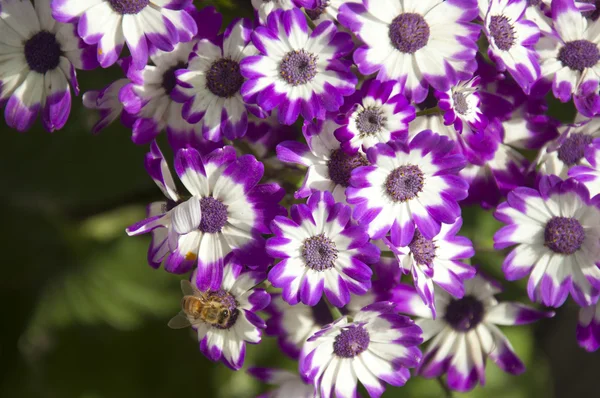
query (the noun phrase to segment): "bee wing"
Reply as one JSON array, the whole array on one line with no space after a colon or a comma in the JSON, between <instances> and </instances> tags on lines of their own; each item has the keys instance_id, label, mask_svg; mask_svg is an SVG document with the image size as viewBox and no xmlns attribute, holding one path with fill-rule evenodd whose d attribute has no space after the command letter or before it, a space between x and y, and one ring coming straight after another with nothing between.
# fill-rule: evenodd
<instances>
[{"instance_id":1,"label":"bee wing","mask_svg":"<svg viewBox=\"0 0 600 398\"><path fill-rule=\"evenodd\" d=\"M189 327L191 324L186 314L182 311L180 311L177 315L172 318L168 323L168 326L173 329L179 329Z\"/></svg>"},{"instance_id":2,"label":"bee wing","mask_svg":"<svg viewBox=\"0 0 600 398\"><path fill-rule=\"evenodd\" d=\"M197 296L201 294L197 288L188 280L181 280L180 286L183 293L185 295Z\"/></svg>"}]
</instances>

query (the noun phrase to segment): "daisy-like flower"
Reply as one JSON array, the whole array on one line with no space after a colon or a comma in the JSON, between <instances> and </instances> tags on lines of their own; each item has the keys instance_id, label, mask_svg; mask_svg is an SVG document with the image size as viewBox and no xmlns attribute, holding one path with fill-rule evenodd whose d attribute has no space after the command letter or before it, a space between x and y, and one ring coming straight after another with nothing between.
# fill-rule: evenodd
<instances>
[{"instance_id":1,"label":"daisy-like flower","mask_svg":"<svg viewBox=\"0 0 600 398\"><path fill-rule=\"evenodd\" d=\"M460 80L467 80L471 78L477 66L475 59L477 48L476 42L481 28L469 22L478 16L477 0L425 0L421 1L401 0L391 0L375 1L363 0L362 4L346 3L340 8L338 18L341 24L350 29L365 44L354 51L354 61L363 75L377 74L377 80L399 80L402 93L418 104L426 98L429 84L439 91L447 91Z\"/></svg>"},{"instance_id":2,"label":"daisy-like flower","mask_svg":"<svg viewBox=\"0 0 600 398\"><path fill-rule=\"evenodd\" d=\"M357 397L357 379L366 389L371 397L380 397L385 389L384 382L394 386L403 386L410 377L409 368L417 366L421 358L421 353L417 346L422 342L422 331L412 320L395 312L393 302L377 302L364 308L350 321L347 317L343 317L314 334L309 340L315 343L315 348L305 357L300 359L300 371L311 379L317 391L324 398L335 397Z\"/></svg>"},{"instance_id":3,"label":"daisy-like flower","mask_svg":"<svg viewBox=\"0 0 600 398\"><path fill-rule=\"evenodd\" d=\"M436 91L435 95L438 100L438 106L444 113L444 124L453 126L458 133L463 133L464 130L482 131L487 125L488 121L481 108L481 96L479 92L480 86L480 77L476 76L469 80L460 82L449 90L445 92Z\"/></svg>"},{"instance_id":4,"label":"daisy-like flower","mask_svg":"<svg viewBox=\"0 0 600 398\"><path fill-rule=\"evenodd\" d=\"M143 69L148 60L149 48L154 47L167 52L172 51L177 43L190 41L197 33L198 29L196 23L185 9L193 4L191 0L52 0L52 15L57 21L65 23L78 22L77 33L87 44L97 44L97 59L102 67L108 67L116 62L126 41L133 60L133 67L137 69Z\"/></svg>"},{"instance_id":5,"label":"daisy-like flower","mask_svg":"<svg viewBox=\"0 0 600 398\"><path fill-rule=\"evenodd\" d=\"M79 92L75 69L92 69L97 66L93 53L95 49L86 45L77 37L73 25L58 23L52 19L49 0L36 0L34 5L28 0L4 0L0 5L0 106L6 104L5 119L8 126L22 132L30 130L41 111L42 123L45 129L50 132L61 129L66 123L70 113L72 100L71 87L77 96Z\"/></svg>"},{"instance_id":6,"label":"daisy-like flower","mask_svg":"<svg viewBox=\"0 0 600 398\"><path fill-rule=\"evenodd\" d=\"M270 232L268 225L275 215L286 213L278 204L285 192L276 184L257 185L263 174L263 165L250 154L237 158L233 147L218 149L203 157L193 148L180 149L175 156L175 169L180 180L193 197L184 202L173 197L174 185L166 164L153 159L151 176L166 186L170 200L161 212L126 229L130 236L149 232L158 228L168 229L167 249L169 253L165 265L166 270L177 273L187 273L197 262L198 268L198 284L202 289L217 288L222 280L223 265L231 252L243 259L245 265L253 268L266 266L269 260L264 253L264 239L262 235Z\"/></svg>"},{"instance_id":7,"label":"daisy-like flower","mask_svg":"<svg viewBox=\"0 0 600 398\"><path fill-rule=\"evenodd\" d=\"M379 249L369 242L369 238L363 228L354 225L350 220L351 209L343 203L336 203L330 192L315 192L309 198L306 204L296 204L291 207L291 219L279 216L272 221L271 228L275 236L267 240L267 252L271 257L283 259L270 270L268 277L273 286L283 289L282 296L286 302L293 305L299 302L311 306L316 305L324 294L331 304L341 308L350 301L350 293L364 295L371 287L372 271L367 264L375 263L379 257Z\"/></svg>"},{"instance_id":8,"label":"daisy-like flower","mask_svg":"<svg viewBox=\"0 0 600 398\"><path fill-rule=\"evenodd\" d=\"M253 367L248 369L248 373L258 380L271 385L276 385L277 388L259 396L256 398L314 398L315 391L313 385L307 382L297 373L293 373L286 370L266 368L257 368Z\"/></svg>"},{"instance_id":9,"label":"daisy-like flower","mask_svg":"<svg viewBox=\"0 0 600 398\"><path fill-rule=\"evenodd\" d=\"M124 110L123 105L119 99L119 93L121 89L130 83L129 79L123 78L117 80L101 90L94 90L86 92L82 97L84 106L89 109L98 110L100 115L99 119L92 128L92 133L97 134L120 117L122 123L126 126L132 126L135 121L134 117Z\"/></svg>"},{"instance_id":10,"label":"daisy-like flower","mask_svg":"<svg viewBox=\"0 0 600 398\"><path fill-rule=\"evenodd\" d=\"M182 283L183 295L204 296L207 301L218 304L223 311L219 315L218 322L209 322L201 317L197 318L182 311L168 323L173 328L179 328L191 325L197 334L201 352L212 361L222 361L225 365L234 370L238 370L243 366L247 344L258 344L261 340L263 330L266 326L263 320L256 313L262 310L270 303L270 295L263 289L255 288L258 284L264 281L265 276L264 272L243 270L243 266L231 260L224 267L222 283L215 289L206 290L196 284L197 279L196 272L191 276L192 285Z\"/></svg>"},{"instance_id":11,"label":"daisy-like flower","mask_svg":"<svg viewBox=\"0 0 600 398\"><path fill-rule=\"evenodd\" d=\"M298 7L304 7L308 9L313 9L316 5L316 0L251 0L252 5L258 15L260 23L264 24L267 20L268 15L274 11L279 9L284 10L289 10Z\"/></svg>"},{"instance_id":12,"label":"daisy-like flower","mask_svg":"<svg viewBox=\"0 0 600 398\"><path fill-rule=\"evenodd\" d=\"M590 193L590 197L594 197L600 193L600 139L596 139L591 146L587 146L585 150L585 158L589 164L589 166L575 166L570 169L568 173L570 177L571 177L585 185Z\"/></svg>"},{"instance_id":13,"label":"daisy-like flower","mask_svg":"<svg viewBox=\"0 0 600 398\"><path fill-rule=\"evenodd\" d=\"M285 141L277 146L277 158L283 162L302 165L308 168L305 178L301 186L295 194L296 199L307 197L314 191L328 191L332 193L336 201L341 202L346 200L345 191L348 186L352 171L358 167L370 164L361 152L350 155L342 149L339 141L335 138L334 133L340 127L330 116L324 121L318 120L314 122L306 121L303 126L303 133L309 146L296 141Z\"/></svg>"},{"instance_id":14,"label":"daisy-like flower","mask_svg":"<svg viewBox=\"0 0 600 398\"><path fill-rule=\"evenodd\" d=\"M458 218L454 224L443 224L439 234L432 239L426 239L418 230L414 231L413 239L407 246L401 247L394 246L388 239L384 239L398 260L401 269L404 274L411 274L416 289L423 301L431 309L434 319L436 315L434 289L435 284L457 298L462 298L464 294L464 280L474 277L476 270L462 261L472 257L475 253L471 241L465 237L456 235L462 226L462 219Z\"/></svg>"},{"instance_id":15,"label":"daisy-like flower","mask_svg":"<svg viewBox=\"0 0 600 398\"><path fill-rule=\"evenodd\" d=\"M588 148L592 147L594 141L600 137L600 118L587 119L580 114L575 117L575 124L558 129L562 132L560 136L543 147L538 154L537 162L540 173L549 175L553 174L563 179L567 178L570 169L577 166L590 166L590 165L585 155Z\"/></svg>"},{"instance_id":16,"label":"daisy-like flower","mask_svg":"<svg viewBox=\"0 0 600 398\"><path fill-rule=\"evenodd\" d=\"M533 83L537 81L540 75L540 68L538 58L534 48L540 37L540 32L537 25L526 18L527 0L512 1L508 0L491 0L484 22L484 30L489 42L488 54L501 71L508 70L509 72L525 93L529 93Z\"/></svg>"},{"instance_id":17,"label":"daisy-like flower","mask_svg":"<svg viewBox=\"0 0 600 398\"><path fill-rule=\"evenodd\" d=\"M241 93L247 103L256 103L267 112L277 108L280 123L288 125L294 123L300 114L307 120L324 118L326 111L337 111L343 103L343 97L354 93L358 78L350 71L350 64L339 59L349 53L353 48L351 37L348 33L338 31L334 23L330 21L322 22L312 32L308 27L305 15L298 9L284 11L278 10L269 15L266 26L259 26L252 34L252 41L261 54L247 57L241 63L241 74L248 79L242 86Z\"/></svg>"},{"instance_id":18,"label":"daisy-like flower","mask_svg":"<svg viewBox=\"0 0 600 398\"><path fill-rule=\"evenodd\" d=\"M511 246L517 245L505 259L503 265L503 270L508 280L516 280L530 274L527 289L530 299L548 306L558 307L564 303L569 293L580 306L588 306L596 303L600 292L600 211L598 200L590 202L589 193L584 186L573 180L563 181L554 176L540 178L539 191L530 188L520 187L509 193L507 201L500 205L494 215L499 220L507 225L498 230L494 237L494 248L498 250Z\"/></svg>"},{"instance_id":19,"label":"daisy-like flower","mask_svg":"<svg viewBox=\"0 0 600 398\"><path fill-rule=\"evenodd\" d=\"M341 115L335 119L342 126L335 131L336 138L340 141L345 152L353 154L360 150L364 151L378 143L385 143L399 138L408 131L408 125L415 117L415 110L402 94L392 94L398 83L392 81L382 82L375 80L366 81L359 91L353 95L346 98L344 105L340 109Z\"/></svg>"},{"instance_id":20,"label":"daisy-like flower","mask_svg":"<svg viewBox=\"0 0 600 398\"><path fill-rule=\"evenodd\" d=\"M143 69L129 68L126 73L131 82L122 89L119 97L127 112L134 115L136 119L132 127L132 141L137 144L146 144L154 140L161 131L166 130L170 141L177 140L179 136L201 135L201 127L188 123L182 116L183 105L175 101L179 94L176 89L176 72L187 67L189 58L195 45L203 37L216 37L221 25L222 16L212 7L206 7L202 11L188 10L202 28L192 40L185 43L179 43L169 52L153 49L150 53L150 59L153 65L146 65Z\"/></svg>"},{"instance_id":21,"label":"daisy-like flower","mask_svg":"<svg viewBox=\"0 0 600 398\"><path fill-rule=\"evenodd\" d=\"M590 352L596 351L600 346L600 303L579 309L579 319L577 327L577 340L580 346Z\"/></svg>"},{"instance_id":22,"label":"daisy-like flower","mask_svg":"<svg viewBox=\"0 0 600 398\"><path fill-rule=\"evenodd\" d=\"M428 307L426 307L412 286L400 284L393 290L395 310L418 317L416 324L423 329L423 341L430 341L416 374L429 378L435 378L447 373L447 384L453 390L465 392L474 388L476 384L485 385L485 368L488 357L504 371L515 375L526 371L524 366L509 342L497 325L522 325L553 316L554 312L543 312L515 302L498 302L493 296L501 292L500 286L495 282L479 275L465 283L465 296L457 300L442 290L436 291L436 306L439 316L434 320Z\"/></svg>"},{"instance_id":23,"label":"daisy-like flower","mask_svg":"<svg viewBox=\"0 0 600 398\"><path fill-rule=\"evenodd\" d=\"M363 166L354 170L350 179L350 187L346 189L347 201L354 206L354 218L368 229L369 236L373 239L383 238L391 230L390 241L397 246L407 246L413 239L415 228L427 239L433 239L440 231L442 223L454 223L461 213L457 201L466 198L468 184L456 174L466 165L465 158L459 154L453 154L455 145L451 140L428 131L423 131L410 140L396 141L385 144L378 144L367 151L367 158L373 166Z\"/></svg>"},{"instance_id":24,"label":"daisy-like flower","mask_svg":"<svg viewBox=\"0 0 600 398\"><path fill-rule=\"evenodd\" d=\"M579 111L589 116L595 114L600 108L600 100L597 95L600 76L600 38L595 27L596 23L589 23L577 8L572 0L553 0L552 5L552 17L554 24L555 34L545 36L540 39L536 48L541 60L541 74L546 78L552 80L552 89L554 96L562 102L568 102L573 97L576 106Z\"/></svg>"},{"instance_id":25,"label":"daisy-like flower","mask_svg":"<svg viewBox=\"0 0 600 398\"><path fill-rule=\"evenodd\" d=\"M309 18L315 23L319 23L326 20L337 21L339 10L341 6L347 3L362 3L362 0L315 0L315 4L313 8L307 9L305 11Z\"/></svg>"},{"instance_id":26,"label":"daisy-like flower","mask_svg":"<svg viewBox=\"0 0 600 398\"><path fill-rule=\"evenodd\" d=\"M260 118L266 116L257 106L245 104L240 93L244 79L240 72L240 61L248 56L256 54L257 50L250 42L250 36L252 32L252 23L246 19L239 19L232 22L217 40L218 44L208 39L201 40L196 46L190 57L189 64L181 70L177 71L177 96L185 101L183 108L183 117L190 123L197 123L201 122L202 134L207 140L218 141L223 137L230 139L239 138L246 133L248 125L248 110Z\"/></svg>"}]
</instances>

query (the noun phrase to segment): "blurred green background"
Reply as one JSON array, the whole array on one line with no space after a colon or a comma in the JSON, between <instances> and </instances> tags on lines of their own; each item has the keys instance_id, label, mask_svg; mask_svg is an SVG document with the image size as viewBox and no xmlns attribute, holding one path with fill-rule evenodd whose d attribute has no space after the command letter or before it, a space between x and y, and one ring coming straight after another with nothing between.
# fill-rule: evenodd
<instances>
[{"instance_id":1,"label":"blurred green background","mask_svg":"<svg viewBox=\"0 0 600 398\"><path fill-rule=\"evenodd\" d=\"M130 132L117 123L96 137L88 133L97 115L81 106L80 99L76 97L69 122L64 130L51 134L44 132L40 125L24 135L11 130L0 119L0 182L0 206L2 262L0 281L0 397L79 397L83 398L156 397L252 397L268 388L249 377L244 371L232 372L223 365L210 362L198 350L196 338L190 330L170 330L165 324L179 309L179 277L149 267L145 262L149 237L127 238L124 227L144 217L145 203L161 198L161 194L144 170L143 157L148 148L135 146L130 139ZM576 306L570 303L557 311L557 317L528 327L505 328L506 333L529 370L523 375L514 377L503 374L493 363L488 363L488 386L458 396L481 397L563 397L584 394L598 397L597 378L600 373L600 354L588 354L575 343ZM492 236L498 225L490 214L473 207L465 211L465 234L472 238L479 251L474 263L480 264L491 274L501 279L500 265L504 254L492 251ZM258 346L249 346L245 369L250 365L294 368L295 364L284 357L271 337ZM438 381L415 378L402 389L387 389L386 397L443 397ZM116 68L78 73L82 92L100 88L119 77L120 71ZM228 22L234 16L251 14L250 0L219 0L217 6ZM523 282L509 286L502 298L527 301ZM162 136L162 146L168 158L172 157ZM216 1L197 1L199 7Z\"/></svg>"}]
</instances>

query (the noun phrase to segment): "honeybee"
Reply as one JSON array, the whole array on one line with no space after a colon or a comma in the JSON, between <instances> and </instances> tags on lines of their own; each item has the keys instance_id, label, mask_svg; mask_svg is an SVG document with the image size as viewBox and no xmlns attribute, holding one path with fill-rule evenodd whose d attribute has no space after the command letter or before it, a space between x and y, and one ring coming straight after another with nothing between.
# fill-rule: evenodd
<instances>
[{"instance_id":1,"label":"honeybee","mask_svg":"<svg viewBox=\"0 0 600 398\"><path fill-rule=\"evenodd\" d=\"M183 328L203 322L212 325L225 328L230 320L232 314L228 307L217 297L200 291L187 280L181 280L181 288L184 295L181 302L182 310L174 317L169 321L168 326L173 329L178 329Z\"/></svg>"}]
</instances>

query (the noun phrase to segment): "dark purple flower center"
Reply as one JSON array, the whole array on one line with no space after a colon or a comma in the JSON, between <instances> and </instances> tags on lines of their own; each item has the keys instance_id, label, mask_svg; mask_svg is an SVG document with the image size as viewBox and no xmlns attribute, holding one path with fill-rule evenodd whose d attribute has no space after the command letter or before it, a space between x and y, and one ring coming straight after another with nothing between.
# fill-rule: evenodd
<instances>
[{"instance_id":1,"label":"dark purple flower center","mask_svg":"<svg viewBox=\"0 0 600 398\"><path fill-rule=\"evenodd\" d=\"M392 43L400 52L412 54L427 45L430 35L430 30L429 26L421 14L414 13L403 13L392 20L389 29L389 37Z\"/></svg>"},{"instance_id":2,"label":"dark purple flower center","mask_svg":"<svg viewBox=\"0 0 600 398\"><path fill-rule=\"evenodd\" d=\"M417 230L415 230L414 236L410 244L409 243L409 248L415 260L418 264L425 265L432 265L435 255L436 251L436 247L433 241L427 239Z\"/></svg>"},{"instance_id":3,"label":"dark purple flower center","mask_svg":"<svg viewBox=\"0 0 600 398\"><path fill-rule=\"evenodd\" d=\"M452 95L454 106L455 111L462 115L466 115L468 113L469 107L466 98L464 94L460 92L454 92Z\"/></svg>"},{"instance_id":4,"label":"dark purple flower center","mask_svg":"<svg viewBox=\"0 0 600 398\"><path fill-rule=\"evenodd\" d=\"M167 94L171 94L171 93L177 84L177 81L175 73L177 70L186 68L186 63L179 63L167 70L163 73L162 86L165 90Z\"/></svg>"},{"instance_id":5,"label":"dark purple flower center","mask_svg":"<svg viewBox=\"0 0 600 398\"><path fill-rule=\"evenodd\" d=\"M356 124L357 128L362 136L367 136L376 134L380 132L387 119L384 115L382 110L378 107L370 107L366 108L359 113L356 118Z\"/></svg>"},{"instance_id":6,"label":"dark purple flower center","mask_svg":"<svg viewBox=\"0 0 600 398\"><path fill-rule=\"evenodd\" d=\"M240 67L239 63L227 58L222 58L213 62L206 74L206 84L208 89L216 96L224 98L229 98L238 93L244 81L244 79L240 72Z\"/></svg>"},{"instance_id":7,"label":"dark purple flower center","mask_svg":"<svg viewBox=\"0 0 600 398\"><path fill-rule=\"evenodd\" d=\"M579 221L573 218L563 217L553 217L546 225L544 232L545 245L551 249L555 253L571 255L581 247L585 239L585 232Z\"/></svg>"},{"instance_id":8,"label":"dark purple flower center","mask_svg":"<svg viewBox=\"0 0 600 398\"><path fill-rule=\"evenodd\" d=\"M579 0L580 3L594 4L596 8L595 10L586 11L582 13L583 16L590 20L595 21L599 18L600 14L600 1L598 0Z\"/></svg>"},{"instance_id":9,"label":"dark purple flower center","mask_svg":"<svg viewBox=\"0 0 600 398\"><path fill-rule=\"evenodd\" d=\"M365 157L359 153L352 155L345 153L342 149L337 149L331 152L329 161L327 162L328 168L329 178L335 183L345 187L349 187L349 178L350 180L352 170L358 167L368 165L369 163Z\"/></svg>"},{"instance_id":10,"label":"dark purple flower center","mask_svg":"<svg viewBox=\"0 0 600 398\"><path fill-rule=\"evenodd\" d=\"M228 292L221 289L217 291L210 291L206 293L206 302L205 307L208 306L207 310L216 312L217 323L211 323L212 327L219 329L229 329L236 323L239 313L238 306L239 304L233 296Z\"/></svg>"},{"instance_id":11,"label":"dark purple flower center","mask_svg":"<svg viewBox=\"0 0 600 398\"><path fill-rule=\"evenodd\" d=\"M586 147L593 141L593 136L581 133L574 133L569 136L562 144L558 150L558 158L567 165L570 166L577 164L584 156Z\"/></svg>"},{"instance_id":12,"label":"dark purple flower center","mask_svg":"<svg viewBox=\"0 0 600 398\"><path fill-rule=\"evenodd\" d=\"M149 4L149 0L108 0L111 7L114 11L120 14L137 14Z\"/></svg>"},{"instance_id":13,"label":"dark purple flower center","mask_svg":"<svg viewBox=\"0 0 600 398\"><path fill-rule=\"evenodd\" d=\"M47 31L40 31L33 36L25 43L24 52L27 63L30 69L41 74L45 74L48 71L56 69L58 67L62 53L61 47L54 34Z\"/></svg>"},{"instance_id":14,"label":"dark purple flower center","mask_svg":"<svg viewBox=\"0 0 600 398\"><path fill-rule=\"evenodd\" d=\"M336 244L323 234L321 234L309 238L305 240L301 250L302 256L306 265L310 268L317 271L323 271L334 267L336 261L338 256L338 251L335 245Z\"/></svg>"},{"instance_id":15,"label":"dark purple flower center","mask_svg":"<svg viewBox=\"0 0 600 398\"><path fill-rule=\"evenodd\" d=\"M340 334L336 336L333 344L334 354L343 358L352 358L363 352L368 348L370 341L369 333L364 329L362 325L351 325L341 330Z\"/></svg>"},{"instance_id":16,"label":"dark purple flower center","mask_svg":"<svg viewBox=\"0 0 600 398\"><path fill-rule=\"evenodd\" d=\"M445 321L454 329L458 331L465 332L474 328L483 320L484 314L484 306L478 299L469 295L459 299L450 301L446 309L446 312L444 316Z\"/></svg>"},{"instance_id":17,"label":"dark purple flower center","mask_svg":"<svg viewBox=\"0 0 600 398\"><path fill-rule=\"evenodd\" d=\"M541 2L541 0L526 0L527 4L527 6L534 6L534 7L539 5Z\"/></svg>"},{"instance_id":18,"label":"dark purple flower center","mask_svg":"<svg viewBox=\"0 0 600 398\"><path fill-rule=\"evenodd\" d=\"M326 8L329 4L330 0L319 0L316 7L312 9L306 9L305 11L308 16L312 21L316 20L324 13Z\"/></svg>"},{"instance_id":19,"label":"dark purple flower center","mask_svg":"<svg viewBox=\"0 0 600 398\"><path fill-rule=\"evenodd\" d=\"M495 44L500 50L507 51L514 45L516 37L513 26L507 17L503 15L495 15L491 17L489 28L489 32L493 39Z\"/></svg>"},{"instance_id":20,"label":"dark purple flower center","mask_svg":"<svg viewBox=\"0 0 600 398\"><path fill-rule=\"evenodd\" d=\"M201 208L201 220L199 228L203 233L215 233L220 232L223 227L226 223L228 218L227 206L220 201L212 197L203 197L200 202Z\"/></svg>"},{"instance_id":21,"label":"dark purple flower center","mask_svg":"<svg viewBox=\"0 0 600 398\"><path fill-rule=\"evenodd\" d=\"M403 202L414 198L422 191L424 184L424 175L418 166L412 165L406 165L397 168L391 172L387 178L385 186L388 194L395 202Z\"/></svg>"},{"instance_id":22,"label":"dark purple flower center","mask_svg":"<svg viewBox=\"0 0 600 398\"><path fill-rule=\"evenodd\" d=\"M281 62L279 69L280 71L280 76L288 83L293 86L303 85L311 81L317 75L317 56L302 49L303 50L297 50L287 53Z\"/></svg>"},{"instance_id":23,"label":"dark purple flower center","mask_svg":"<svg viewBox=\"0 0 600 398\"><path fill-rule=\"evenodd\" d=\"M564 66L566 66L573 70L582 71L586 68L590 68L596 65L600 59L600 52L597 45L587 40L575 40L566 43L559 51L558 58Z\"/></svg>"}]
</instances>

